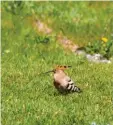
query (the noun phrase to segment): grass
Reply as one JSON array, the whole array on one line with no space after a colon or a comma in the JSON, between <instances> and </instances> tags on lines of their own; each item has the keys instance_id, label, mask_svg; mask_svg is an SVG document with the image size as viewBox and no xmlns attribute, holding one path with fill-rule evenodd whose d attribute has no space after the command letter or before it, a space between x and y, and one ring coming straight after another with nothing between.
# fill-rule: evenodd
<instances>
[{"instance_id":1,"label":"grass","mask_svg":"<svg viewBox=\"0 0 113 125\"><path fill-rule=\"evenodd\" d=\"M27 17L31 16L25 13L25 10L27 11L27 8L22 11L24 13L18 14L14 14L4 7L9 5L8 2L2 2L2 56L2 87L1 89L2 95L1 99L2 103L2 124L5 125L68 125L90 125L95 122L98 125L102 125L113 124L112 109L112 92L113 88L112 84L113 80L112 75L113 64L96 64L87 62L83 57L79 57L72 53L64 50L60 44L56 40L53 36L47 36L49 39L47 43L41 42L37 42L38 37L46 37L36 33ZM72 65L72 69L66 71L76 83L84 92L80 94L75 93L66 95L62 95L57 92L54 87L53 84L52 74L45 75L40 73L45 72L53 68L56 65ZM82 8L84 6L78 5ZM85 5L85 3L81 5Z\"/></svg>"},{"instance_id":2,"label":"grass","mask_svg":"<svg viewBox=\"0 0 113 125\"><path fill-rule=\"evenodd\" d=\"M101 2L103 1L97 2L79 2L81 1L73 2L75 1L71 2L64 1L60 2L37 2L34 6L32 2L32 9L34 9L34 13L36 14L37 18L39 18L45 22L51 27L55 30L56 33L59 33L60 30L61 34L68 36L68 38L72 39L75 43L79 44L80 46L87 45L88 42L93 42L99 39L101 39L102 36L105 36L111 39L111 35L113 32L113 30L109 27L113 27L113 16L112 14L113 10L113 6L112 2Z\"/></svg>"}]
</instances>

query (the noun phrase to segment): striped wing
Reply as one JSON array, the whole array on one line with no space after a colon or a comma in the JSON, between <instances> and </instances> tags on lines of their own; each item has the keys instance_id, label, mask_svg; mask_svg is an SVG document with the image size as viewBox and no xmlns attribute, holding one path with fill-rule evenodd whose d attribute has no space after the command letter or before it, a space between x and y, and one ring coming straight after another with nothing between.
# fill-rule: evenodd
<instances>
[{"instance_id":1,"label":"striped wing","mask_svg":"<svg viewBox=\"0 0 113 125\"><path fill-rule=\"evenodd\" d=\"M67 76L66 78L65 76L65 80L67 83L66 88L64 88L68 91L73 92L81 92L80 88L79 88L75 85L74 84L74 83L71 78Z\"/></svg>"}]
</instances>

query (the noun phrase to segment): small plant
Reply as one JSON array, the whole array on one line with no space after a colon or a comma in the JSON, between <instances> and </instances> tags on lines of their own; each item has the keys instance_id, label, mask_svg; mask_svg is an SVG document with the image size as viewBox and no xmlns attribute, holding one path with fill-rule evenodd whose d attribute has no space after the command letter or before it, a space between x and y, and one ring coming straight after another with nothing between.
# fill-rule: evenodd
<instances>
[{"instance_id":1,"label":"small plant","mask_svg":"<svg viewBox=\"0 0 113 125\"><path fill-rule=\"evenodd\" d=\"M7 2L3 3L6 5L4 5L7 11L10 12L15 15L16 14L20 13L20 10L23 8L24 4L22 1L9 1L11 2Z\"/></svg>"},{"instance_id":2,"label":"small plant","mask_svg":"<svg viewBox=\"0 0 113 125\"><path fill-rule=\"evenodd\" d=\"M99 53L103 55L103 57L105 57L109 59L109 58L113 56L113 41L111 40L106 39L108 38L102 37L101 40L97 41L93 43L89 43L85 48L85 51L88 53L94 54L95 53Z\"/></svg>"},{"instance_id":3,"label":"small plant","mask_svg":"<svg viewBox=\"0 0 113 125\"><path fill-rule=\"evenodd\" d=\"M37 36L39 37L35 37L36 44L37 43L48 43L50 40L50 38L45 36L44 37L42 36Z\"/></svg>"}]
</instances>

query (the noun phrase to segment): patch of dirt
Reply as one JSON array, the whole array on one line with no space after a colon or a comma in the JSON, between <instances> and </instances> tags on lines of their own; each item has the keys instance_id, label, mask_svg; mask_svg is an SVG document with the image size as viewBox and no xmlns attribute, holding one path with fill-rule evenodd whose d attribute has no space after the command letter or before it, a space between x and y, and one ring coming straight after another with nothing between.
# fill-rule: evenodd
<instances>
[{"instance_id":1,"label":"patch of dirt","mask_svg":"<svg viewBox=\"0 0 113 125\"><path fill-rule=\"evenodd\" d=\"M70 50L78 55L82 55L82 56L86 57L87 60L91 62L92 62L101 63L99 62L106 63L111 63L111 61L106 59L100 56L103 56L99 54L92 55L88 54L77 45L76 44L75 45L73 41L69 39L65 36L59 34L56 38L57 38L57 42L58 40L63 46L66 50ZM38 32L42 33L46 35L49 35L54 31L50 28L44 23L39 20L36 20L34 24L34 26Z\"/></svg>"},{"instance_id":2,"label":"patch of dirt","mask_svg":"<svg viewBox=\"0 0 113 125\"><path fill-rule=\"evenodd\" d=\"M59 35L58 34L57 39L61 44L62 44L65 49L68 49L72 51L73 52L74 52L80 47L72 42L74 41L72 41L65 36ZM38 31L44 34L48 35L52 33L54 31L50 28L44 23L39 20L36 20L34 24L35 24L34 27L35 25L35 29L36 27Z\"/></svg>"},{"instance_id":3,"label":"patch of dirt","mask_svg":"<svg viewBox=\"0 0 113 125\"><path fill-rule=\"evenodd\" d=\"M47 34L51 34L52 33L52 29L51 29L45 24L39 20L38 19L35 23L36 26L38 31L43 33L47 35Z\"/></svg>"},{"instance_id":4,"label":"patch of dirt","mask_svg":"<svg viewBox=\"0 0 113 125\"><path fill-rule=\"evenodd\" d=\"M62 44L64 48L71 50L73 52L75 52L79 47L79 46L75 44L69 39L65 36L58 35L57 38L58 41Z\"/></svg>"}]
</instances>

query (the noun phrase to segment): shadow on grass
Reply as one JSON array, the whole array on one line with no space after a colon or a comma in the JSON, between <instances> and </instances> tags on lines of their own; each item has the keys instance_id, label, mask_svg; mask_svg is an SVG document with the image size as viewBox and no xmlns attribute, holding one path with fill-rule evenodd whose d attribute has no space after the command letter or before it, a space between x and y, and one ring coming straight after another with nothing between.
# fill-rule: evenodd
<instances>
[{"instance_id":1,"label":"shadow on grass","mask_svg":"<svg viewBox=\"0 0 113 125\"><path fill-rule=\"evenodd\" d=\"M74 94L82 94L83 93L82 89L81 92L77 93L79 92L54 92L54 96L64 96Z\"/></svg>"}]
</instances>

